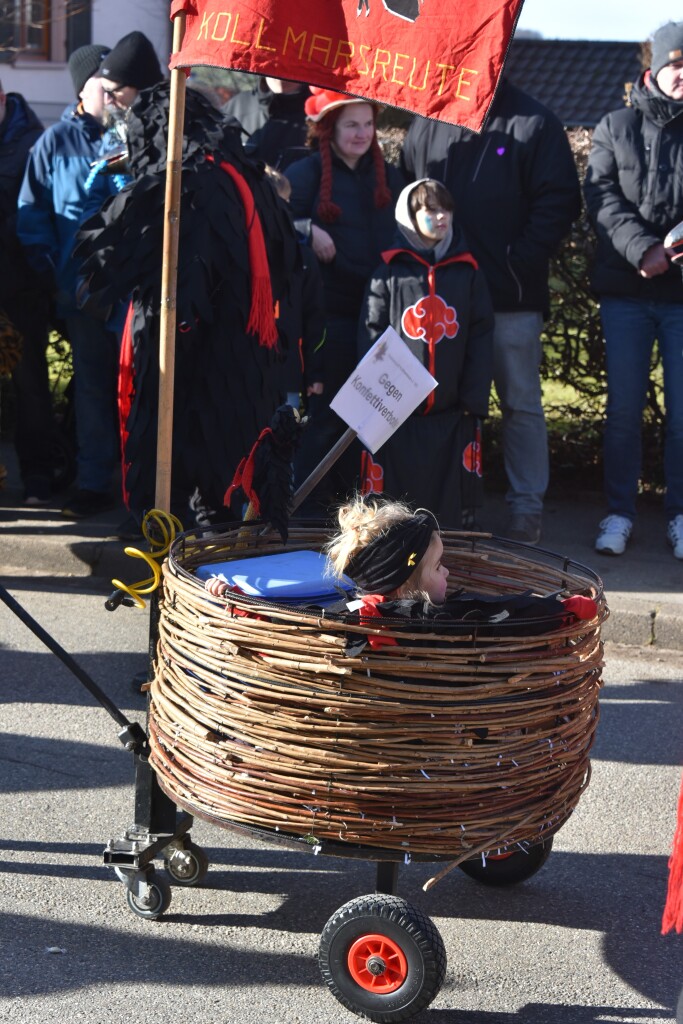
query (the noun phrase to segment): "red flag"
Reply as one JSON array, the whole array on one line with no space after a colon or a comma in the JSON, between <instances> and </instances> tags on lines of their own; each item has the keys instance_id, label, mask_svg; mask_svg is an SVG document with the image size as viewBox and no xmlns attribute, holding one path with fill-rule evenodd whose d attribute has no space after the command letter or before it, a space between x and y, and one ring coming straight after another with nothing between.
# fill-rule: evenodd
<instances>
[{"instance_id":1,"label":"red flag","mask_svg":"<svg viewBox=\"0 0 683 1024\"><path fill-rule=\"evenodd\" d=\"M493 97L523 0L359 0L329 0L285 3L281 0L172 0L171 15L186 12L186 31L181 51L172 55L170 68L208 65L274 76L337 90L480 130Z\"/></svg>"}]
</instances>

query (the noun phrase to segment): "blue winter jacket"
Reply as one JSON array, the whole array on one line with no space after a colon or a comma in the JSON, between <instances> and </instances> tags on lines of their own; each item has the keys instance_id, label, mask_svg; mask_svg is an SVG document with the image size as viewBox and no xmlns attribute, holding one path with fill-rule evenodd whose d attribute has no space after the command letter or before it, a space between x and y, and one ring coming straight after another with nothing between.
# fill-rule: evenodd
<instances>
[{"instance_id":1,"label":"blue winter jacket","mask_svg":"<svg viewBox=\"0 0 683 1024\"><path fill-rule=\"evenodd\" d=\"M76 310L76 286L78 265L72 256L75 237L82 219L87 197L85 186L93 161L99 156L103 127L95 118L79 109L78 103L65 110L60 121L48 128L35 143L29 159L18 199L17 233L30 263L38 273L52 272L55 284L57 313L63 316Z\"/></svg>"}]
</instances>

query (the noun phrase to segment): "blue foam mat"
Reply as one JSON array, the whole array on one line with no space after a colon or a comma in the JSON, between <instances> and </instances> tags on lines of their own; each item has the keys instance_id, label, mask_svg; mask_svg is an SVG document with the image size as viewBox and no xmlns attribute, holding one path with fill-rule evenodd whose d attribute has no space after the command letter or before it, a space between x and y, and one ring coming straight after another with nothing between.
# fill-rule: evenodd
<instances>
[{"instance_id":1,"label":"blue foam mat","mask_svg":"<svg viewBox=\"0 0 683 1024\"><path fill-rule=\"evenodd\" d=\"M324 554L309 549L206 564L197 568L194 575L205 581L216 575L231 586L237 586L245 595L268 599L283 603L300 604L304 603L329 604L355 589L353 582L346 577L339 578L332 575L328 560Z\"/></svg>"}]
</instances>

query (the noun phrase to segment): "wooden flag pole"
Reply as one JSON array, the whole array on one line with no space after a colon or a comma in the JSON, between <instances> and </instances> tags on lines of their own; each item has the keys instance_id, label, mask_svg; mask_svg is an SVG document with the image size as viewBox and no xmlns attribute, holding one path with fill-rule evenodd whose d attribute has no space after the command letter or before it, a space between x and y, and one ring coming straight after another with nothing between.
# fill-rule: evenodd
<instances>
[{"instance_id":1,"label":"wooden flag pole","mask_svg":"<svg viewBox=\"0 0 683 1024\"><path fill-rule=\"evenodd\" d=\"M176 322L176 311L183 134L184 126L186 79L185 69L172 69L170 79L170 98L167 155L162 262L159 355L159 393L155 505L161 510L170 511ZM173 26L173 53L179 52L184 39L186 15L181 12L175 16Z\"/></svg>"},{"instance_id":2,"label":"wooden flag pole","mask_svg":"<svg viewBox=\"0 0 683 1024\"><path fill-rule=\"evenodd\" d=\"M341 437L297 489L292 498L291 513L295 512L316 486L358 436L355 430L348 426L344 433Z\"/></svg>"}]
</instances>

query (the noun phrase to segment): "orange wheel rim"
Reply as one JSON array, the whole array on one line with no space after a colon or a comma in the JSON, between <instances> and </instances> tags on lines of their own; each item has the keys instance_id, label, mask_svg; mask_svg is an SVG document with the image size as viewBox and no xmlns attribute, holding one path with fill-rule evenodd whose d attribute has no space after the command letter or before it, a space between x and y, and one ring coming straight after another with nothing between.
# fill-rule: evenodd
<instances>
[{"instance_id":1,"label":"orange wheel rim","mask_svg":"<svg viewBox=\"0 0 683 1024\"><path fill-rule=\"evenodd\" d=\"M367 934L357 939L350 947L347 958L348 969L353 980L364 990L379 994L391 993L396 990L405 982L408 972L407 960L401 948L387 936L379 934Z\"/></svg>"}]
</instances>

